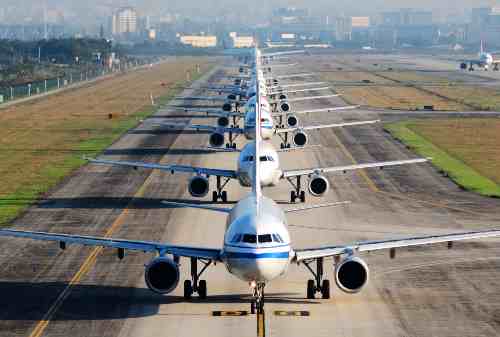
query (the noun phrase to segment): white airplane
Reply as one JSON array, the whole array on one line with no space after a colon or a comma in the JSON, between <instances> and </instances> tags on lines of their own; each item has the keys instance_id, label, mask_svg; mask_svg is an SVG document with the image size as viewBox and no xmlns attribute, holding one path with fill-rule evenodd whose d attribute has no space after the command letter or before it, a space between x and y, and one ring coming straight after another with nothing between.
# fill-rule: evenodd
<instances>
[{"instance_id":1,"label":"white airplane","mask_svg":"<svg viewBox=\"0 0 500 337\"><path fill-rule=\"evenodd\" d=\"M276 186L283 180L287 180L294 189L289 193L292 204L298 200L305 203L306 197L302 179L307 179L306 185L310 194L315 197L322 197L330 190L330 184L325 175L370 168L380 168L427 162L428 159L419 158L407 160L402 160L368 163L352 165L327 167L318 167L301 169L283 170L280 164L279 153L270 142L260 141L260 183L262 187ZM163 164L129 161L120 161L86 158L91 163L95 164L160 170L174 174L176 172L192 174L188 182L188 190L191 196L201 198L206 197L210 190L210 177L216 177L216 188L212 193L212 201L216 203L219 199L226 203L228 196L225 188L230 180L237 180L242 187L252 187L252 175L255 158L254 156L256 141L252 141L245 145L238 157L236 170L199 167L171 164Z\"/></svg>"},{"instance_id":2,"label":"white airplane","mask_svg":"<svg viewBox=\"0 0 500 337\"><path fill-rule=\"evenodd\" d=\"M189 299L196 291L201 299L207 298L207 281L199 279L207 267L214 263L224 263L228 272L250 285L253 296L251 303L251 312L263 313L265 300L264 287L278 277L286 274L291 263L305 266L312 274L314 278L307 281L307 298L314 298L318 291L324 299L330 298L330 282L325 276L324 261L328 258L333 258L334 266L333 274L337 286L346 293L356 293L362 290L369 280L369 268L362 255L371 251L390 250L390 256L394 257L397 248L448 242L449 248L453 241L494 237L500 236L500 230L490 230L462 233L359 242L294 250L290 237L285 213L274 200L263 195L260 187L261 161L254 161L252 179L253 183L252 192L240 201L232 208L225 208L177 203L165 203L173 206L188 207L214 211L226 214L226 228L222 247L210 248L193 247L150 241L127 240L112 238L62 234L4 229L0 231L0 236L32 239L58 242L60 247L65 249L69 243L90 246L110 247L117 249L119 258L123 258L126 250L132 250L155 253L155 255L145 267L145 282L149 289L160 294L168 294L176 288L180 279L179 263L181 257L190 259L191 267L191 279L184 280L184 298ZM254 157L260 159L260 128L257 123L255 139L256 143ZM302 211L322 206L320 205L293 209L288 211ZM257 116L259 121L261 108L257 108ZM202 270L198 271L199 260L203 266ZM315 262L316 268L310 267Z\"/></svg>"},{"instance_id":3,"label":"white airplane","mask_svg":"<svg viewBox=\"0 0 500 337\"><path fill-rule=\"evenodd\" d=\"M271 108L269 102L266 98L260 98L263 105L261 125L262 130L260 135L266 140L271 139L274 135L278 135L282 139L281 148L291 148L290 138L295 146L303 147L307 145L309 139L306 131L316 130L344 126L368 124L374 123L374 121L368 121L348 123L338 123L318 125L302 126L297 126L298 122L297 114L303 114L317 112L337 111L357 108L359 106L336 107L302 111L288 114L284 112L270 113ZM255 108L256 96L251 97L245 106L245 113L239 115L245 119L243 128L237 126L227 127L195 124L173 123L154 123L158 126L167 128L182 129L186 128L191 130L204 131L210 132L209 141L210 146L215 147L222 147L225 142L225 134L229 135L229 140L226 144L226 148L236 148L235 140L237 136L243 135L250 140L254 139L255 133ZM282 119L284 116L290 126L285 129ZM280 124L276 126L273 117L281 118ZM220 117L226 119L225 124L229 115ZM219 119L218 124L224 123Z\"/></svg>"},{"instance_id":4,"label":"white airplane","mask_svg":"<svg viewBox=\"0 0 500 337\"><path fill-rule=\"evenodd\" d=\"M482 68L486 71L493 67L493 71L498 71L499 67L500 59L495 59L491 53L485 52L483 44L483 41L481 41L480 50L478 54L478 59L468 60L464 60L460 65L460 69L464 70L468 69L469 71L473 71L475 66Z\"/></svg>"}]
</instances>

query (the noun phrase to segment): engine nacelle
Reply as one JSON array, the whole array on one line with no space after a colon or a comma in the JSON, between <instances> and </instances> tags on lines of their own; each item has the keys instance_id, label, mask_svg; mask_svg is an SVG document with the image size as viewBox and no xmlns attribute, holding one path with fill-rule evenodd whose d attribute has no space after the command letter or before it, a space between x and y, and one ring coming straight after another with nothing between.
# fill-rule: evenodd
<instances>
[{"instance_id":1,"label":"engine nacelle","mask_svg":"<svg viewBox=\"0 0 500 337\"><path fill-rule=\"evenodd\" d=\"M309 180L308 187L310 194L316 197L320 197L327 193L329 189L330 188L328 179L327 179L323 176L318 174L314 174Z\"/></svg>"},{"instance_id":2,"label":"engine nacelle","mask_svg":"<svg viewBox=\"0 0 500 337\"><path fill-rule=\"evenodd\" d=\"M286 100L288 98L286 94L282 93L280 93L278 98L281 100Z\"/></svg>"},{"instance_id":3,"label":"engine nacelle","mask_svg":"<svg viewBox=\"0 0 500 337\"><path fill-rule=\"evenodd\" d=\"M214 133L212 133L209 138L209 144L213 147L222 147L224 144L225 139L224 134L216 132Z\"/></svg>"},{"instance_id":4,"label":"engine nacelle","mask_svg":"<svg viewBox=\"0 0 500 337\"><path fill-rule=\"evenodd\" d=\"M468 66L467 63L461 63L460 65L460 69L465 70L469 67Z\"/></svg>"},{"instance_id":5,"label":"engine nacelle","mask_svg":"<svg viewBox=\"0 0 500 337\"><path fill-rule=\"evenodd\" d=\"M217 125L221 127L226 127L228 126L230 121L229 122L229 118L225 116L222 116L217 119Z\"/></svg>"},{"instance_id":6,"label":"engine nacelle","mask_svg":"<svg viewBox=\"0 0 500 337\"><path fill-rule=\"evenodd\" d=\"M227 97L227 99L232 100L233 100L233 101L237 99L237 95L235 94L229 94Z\"/></svg>"},{"instance_id":7,"label":"engine nacelle","mask_svg":"<svg viewBox=\"0 0 500 337\"><path fill-rule=\"evenodd\" d=\"M361 259L357 257L348 257L343 260L338 264L336 265L335 272L335 280L338 287L343 291L349 293L356 293L362 290L363 287L368 283L369 277L369 270L367 264Z\"/></svg>"},{"instance_id":8,"label":"engine nacelle","mask_svg":"<svg viewBox=\"0 0 500 337\"><path fill-rule=\"evenodd\" d=\"M180 276L178 264L171 259L166 257L159 257L154 259L145 267L145 282L149 289L157 293L162 294L167 294L173 291L178 285Z\"/></svg>"},{"instance_id":9,"label":"engine nacelle","mask_svg":"<svg viewBox=\"0 0 500 337\"><path fill-rule=\"evenodd\" d=\"M308 138L307 134L302 131L297 131L293 136L293 142L295 146L302 147L308 144Z\"/></svg>"},{"instance_id":10,"label":"engine nacelle","mask_svg":"<svg viewBox=\"0 0 500 337\"><path fill-rule=\"evenodd\" d=\"M232 109L232 104L228 102L227 102L223 104L222 109L223 111L230 112Z\"/></svg>"},{"instance_id":11,"label":"engine nacelle","mask_svg":"<svg viewBox=\"0 0 500 337\"><path fill-rule=\"evenodd\" d=\"M286 116L287 124L290 127L297 127L299 122L297 116L292 114L290 114Z\"/></svg>"},{"instance_id":12,"label":"engine nacelle","mask_svg":"<svg viewBox=\"0 0 500 337\"><path fill-rule=\"evenodd\" d=\"M199 198L204 197L208 194L209 188L209 181L206 177L200 176L195 176L190 179L188 186L189 193L194 197L198 197Z\"/></svg>"},{"instance_id":13,"label":"engine nacelle","mask_svg":"<svg viewBox=\"0 0 500 337\"><path fill-rule=\"evenodd\" d=\"M286 102L281 102L279 103L279 107L281 111L286 113L287 111L288 113L291 109L291 107L289 103L285 101Z\"/></svg>"}]
</instances>

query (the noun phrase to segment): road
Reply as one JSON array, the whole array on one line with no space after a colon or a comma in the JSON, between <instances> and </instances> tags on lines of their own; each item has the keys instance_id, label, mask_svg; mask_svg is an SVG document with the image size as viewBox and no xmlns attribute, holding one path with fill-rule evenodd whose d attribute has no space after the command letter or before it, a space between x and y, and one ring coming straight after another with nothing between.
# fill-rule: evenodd
<instances>
[{"instance_id":1,"label":"road","mask_svg":"<svg viewBox=\"0 0 500 337\"><path fill-rule=\"evenodd\" d=\"M115 337L178 336L255 336L255 317L251 315L239 317L212 317L212 311L249 310L249 287L226 272L223 264L210 267L203 277L208 283L208 300L185 302L182 297L182 283L170 296L159 296L148 291L143 280L144 265L152 257L141 253L128 253L121 262L114 251L69 246L63 253L56 244L2 239L0 249L0 295L3 309L0 313L0 336L111 336ZM332 286L332 300L305 300L306 281L312 277L303 266L292 265L287 275L266 286L266 336L465 336L497 336L499 331L500 241L490 239L479 242L457 243L451 251L445 245L398 251L396 260L375 252L365 258L371 268L371 283L360 294L348 295ZM350 205L289 215L292 242L296 248L383 238L497 227L500 223L500 202L462 191L428 164L329 176L333 190L321 201L353 201ZM162 200L190 199L186 189L188 179L186 175L87 165L74 174L37 205L15 222L14 228L147 240L161 240L174 243L215 247L221 247L225 224L224 216L201 210L170 208L161 204ZM281 154L282 166L287 169L349 164L357 162L411 158L415 156L384 132L379 125L337 130L324 130L311 136L311 142L323 146ZM199 148L206 145L207 136L152 130L143 125L125 135L104 154L105 158L141 160L234 169L236 155L229 153L207 153ZM372 119L378 112L349 112L307 115L303 124ZM284 184L264 190L266 194L288 207L290 185ZM233 181L227 188L230 204L250 192ZM297 106L298 109L344 104L339 98ZM157 120L178 120L179 113L167 107L157 113ZM274 315L276 311L309 311L308 317ZM212 119L185 117L197 123L213 123ZM182 260L181 275L187 277L189 264ZM333 282L333 270L330 264L327 269L328 276ZM319 202L309 197L308 202Z\"/></svg>"}]
</instances>

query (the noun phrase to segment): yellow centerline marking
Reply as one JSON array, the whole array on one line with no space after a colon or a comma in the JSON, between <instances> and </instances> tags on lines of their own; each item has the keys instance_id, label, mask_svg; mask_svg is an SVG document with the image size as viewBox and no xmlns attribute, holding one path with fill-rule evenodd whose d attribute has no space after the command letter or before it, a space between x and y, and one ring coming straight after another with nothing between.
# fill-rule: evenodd
<instances>
[{"instance_id":1,"label":"yellow centerline marking","mask_svg":"<svg viewBox=\"0 0 500 337\"><path fill-rule=\"evenodd\" d=\"M260 337L265 337L265 314L264 312L260 313L258 311L257 316L257 336Z\"/></svg>"},{"instance_id":2,"label":"yellow centerline marking","mask_svg":"<svg viewBox=\"0 0 500 337\"><path fill-rule=\"evenodd\" d=\"M102 251L104 247L95 247L72 278L66 287L58 297L44 316L37 324L29 337L40 337L44 332L53 317L69 295L73 287L80 282L82 278L95 264L97 257ZM144 182L135 194L132 199L106 232L104 237L108 238L123 224L125 217L129 214L130 206L134 203L135 199L142 197L147 187L151 183L154 172L154 170Z\"/></svg>"},{"instance_id":3,"label":"yellow centerline marking","mask_svg":"<svg viewBox=\"0 0 500 337\"><path fill-rule=\"evenodd\" d=\"M422 200L413 198L399 194L382 191L378 188L374 181L369 177L364 168L357 171L367 184L370 190L374 192L383 194L392 197L407 200L430 205L439 208L447 209L475 215L482 215L482 213L469 210L457 207L453 207L439 202ZM338 145L343 153L351 160L354 165L359 164L358 163L353 156L347 149L345 145L341 142L337 135L333 131L332 133L335 141Z\"/></svg>"}]
</instances>

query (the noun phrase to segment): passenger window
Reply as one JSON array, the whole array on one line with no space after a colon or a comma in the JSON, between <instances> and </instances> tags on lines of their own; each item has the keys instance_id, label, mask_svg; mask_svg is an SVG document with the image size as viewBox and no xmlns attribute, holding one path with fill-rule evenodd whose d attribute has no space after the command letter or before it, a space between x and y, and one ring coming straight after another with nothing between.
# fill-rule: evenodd
<instances>
[{"instance_id":1,"label":"passenger window","mask_svg":"<svg viewBox=\"0 0 500 337\"><path fill-rule=\"evenodd\" d=\"M249 234L245 234L243 235L243 239L242 241L246 243L250 243L253 244L257 243L257 239L256 235Z\"/></svg>"},{"instance_id":2,"label":"passenger window","mask_svg":"<svg viewBox=\"0 0 500 337\"><path fill-rule=\"evenodd\" d=\"M268 243L272 242L272 238L271 234L266 234L262 235L259 235L258 237L259 243Z\"/></svg>"}]
</instances>

